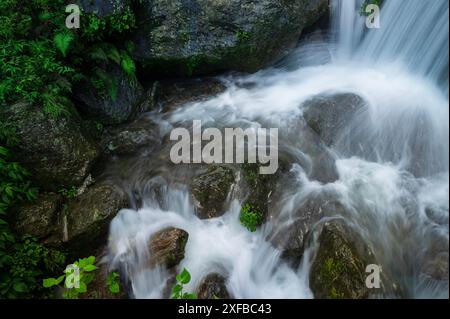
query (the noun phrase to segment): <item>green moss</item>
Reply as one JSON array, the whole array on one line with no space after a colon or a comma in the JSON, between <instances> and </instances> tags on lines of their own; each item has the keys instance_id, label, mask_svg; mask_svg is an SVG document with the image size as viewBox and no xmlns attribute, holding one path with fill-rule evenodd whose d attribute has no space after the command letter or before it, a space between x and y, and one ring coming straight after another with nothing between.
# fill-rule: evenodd
<instances>
[{"instance_id":1,"label":"green moss","mask_svg":"<svg viewBox=\"0 0 450 319\"><path fill-rule=\"evenodd\" d=\"M237 31L236 34L236 36L239 42L242 43L243 43L249 40L251 36L251 34L250 32L242 31Z\"/></svg>"},{"instance_id":2,"label":"green moss","mask_svg":"<svg viewBox=\"0 0 450 319\"><path fill-rule=\"evenodd\" d=\"M254 232L256 231L257 226L261 225L261 224L263 220L263 216L262 215L256 207L251 204L246 203L248 204L243 205L241 209L240 221L242 225L248 229L249 231Z\"/></svg>"}]
</instances>

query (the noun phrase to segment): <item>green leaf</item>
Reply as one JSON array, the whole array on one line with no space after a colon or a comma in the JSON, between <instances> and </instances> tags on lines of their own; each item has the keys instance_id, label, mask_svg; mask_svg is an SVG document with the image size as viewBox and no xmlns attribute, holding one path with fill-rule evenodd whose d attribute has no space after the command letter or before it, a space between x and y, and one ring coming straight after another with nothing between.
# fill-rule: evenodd
<instances>
[{"instance_id":1,"label":"green leaf","mask_svg":"<svg viewBox=\"0 0 450 319\"><path fill-rule=\"evenodd\" d=\"M55 280L56 284L57 285L58 285L64 280L65 276L66 275L62 275Z\"/></svg>"},{"instance_id":2,"label":"green leaf","mask_svg":"<svg viewBox=\"0 0 450 319\"><path fill-rule=\"evenodd\" d=\"M15 284L14 282L13 288L16 292L23 293L28 291L28 288L25 283L21 282L16 282Z\"/></svg>"},{"instance_id":3,"label":"green leaf","mask_svg":"<svg viewBox=\"0 0 450 319\"><path fill-rule=\"evenodd\" d=\"M87 286L84 282L80 282L80 284L79 288L74 289L79 293L83 293L87 292Z\"/></svg>"},{"instance_id":4,"label":"green leaf","mask_svg":"<svg viewBox=\"0 0 450 319\"><path fill-rule=\"evenodd\" d=\"M43 280L43 287L45 288L49 288L58 284L56 279L54 278L48 278Z\"/></svg>"},{"instance_id":5,"label":"green leaf","mask_svg":"<svg viewBox=\"0 0 450 319\"><path fill-rule=\"evenodd\" d=\"M181 292L183 287L181 287L183 286L178 284L174 286L172 290L172 298L179 296L179 295Z\"/></svg>"},{"instance_id":6,"label":"green leaf","mask_svg":"<svg viewBox=\"0 0 450 319\"><path fill-rule=\"evenodd\" d=\"M90 264L86 265L83 269L83 271L88 272L94 271L94 270L98 269L98 267L94 265Z\"/></svg>"},{"instance_id":7,"label":"green leaf","mask_svg":"<svg viewBox=\"0 0 450 319\"><path fill-rule=\"evenodd\" d=\"M189 283L191 279L191 275L190 274L187 270L188 269L184 268L181 274L177 275L176 278L177 281L183 284L187 284Z\"/></svg>"},{"instance_id":8,"label":"green leaf","mask_svg":"<svg viewBox=\"0 0 450 319\"><path fill-rule=\"evenodd\" d=\"M192 293L193 294L187 293L184 294L182 299L198 299L197 295Z\"/></svg>"},{"instance_id":9,"label":"green leaf","mask_svg":"<svg viewBox=\"0 0 450 319\"><path fill-rule=\"evenodd\" d=\"M55 35L54 39L54 43L57 49L62 53L65 58L66 54L69 47L74 38L73 34L69 32L65 32L63 33L59 33Z\"/></svg>"}]
</instances>

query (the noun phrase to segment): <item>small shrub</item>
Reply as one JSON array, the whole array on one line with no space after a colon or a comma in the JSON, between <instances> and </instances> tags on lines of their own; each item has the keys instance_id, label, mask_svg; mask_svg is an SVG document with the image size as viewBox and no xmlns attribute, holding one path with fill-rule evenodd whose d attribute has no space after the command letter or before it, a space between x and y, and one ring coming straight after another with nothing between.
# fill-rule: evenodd
<instances>
[{"instance_id":1,"label":"small shrub","mask_svg":"<svg viewBox=\"0 0 450 319\"><path fill-rule=\"evenodd\" d=\"M184 285L188 284L191 280L191 276L187 269L184 268L182 272L178 275L176 276L177 284L173 287L172 292L171 298L174 299L198 299L197 295L194 293L184 293L183 291Z\"/></svg>"},{"instance_id":2,"label":"small shrub","mask_svg":"<svg viewBox=\"0 0 450 319\"><path fill-rule=\"evenodd\" d=\"M240 220L241 224L249 230L249 231L254 232L256 231L258 224L259 226L262 222L262 218L261 214L253 205L249 204L245 204L241 209Z\"/></svg>"}]
</instances>

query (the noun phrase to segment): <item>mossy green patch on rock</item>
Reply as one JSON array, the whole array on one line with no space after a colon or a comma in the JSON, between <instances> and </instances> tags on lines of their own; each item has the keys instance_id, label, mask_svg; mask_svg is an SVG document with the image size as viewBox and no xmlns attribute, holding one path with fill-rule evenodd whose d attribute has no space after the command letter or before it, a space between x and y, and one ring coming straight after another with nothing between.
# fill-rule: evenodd
<instances>
[{"instance_id":1,"label":"mossy green patch on rock","mask_svg":"<svg viewBox=\"0 0 450 319\"><path fill-rule=\"evenodd\" d=\"M325 299L364 299L369 297L369 290L365 285L366 274L365 270L367 265L374 263L373 256L368 248L364 251L360 251L354 241L363 241L352 229L341 222L335 221L325 223L319 238L319 248L311 269L310 278L311 288L316 298Z\"/></svg>"}]
</instances>

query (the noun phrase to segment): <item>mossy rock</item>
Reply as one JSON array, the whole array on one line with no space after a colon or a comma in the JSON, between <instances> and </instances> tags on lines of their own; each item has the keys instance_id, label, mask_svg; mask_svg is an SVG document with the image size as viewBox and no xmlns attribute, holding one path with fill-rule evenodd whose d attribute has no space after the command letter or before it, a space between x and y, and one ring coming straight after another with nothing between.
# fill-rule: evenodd
<instances>
[{"instance_id":1,"label":"mossy rock","mask_svg":"<svg viewBox=\"0 0 450 319\"><path fill-rule=\"evenodd\" d=\"M93 250L106 244L110 221L116 216L120 209L128 207L128 199L125 193L114 185L105 181L93 185L89 187L81 194L74 199L70 199L63 209L60 222L63 239L72 252L77 252L81 255L92 254Z\"/></svg>"},{"instance_id":2,"label":"mossy rock","mask_svg":"<svg viewBox=\"0 0 450 319\"><path fill-rule=\"evenodd\" d=\"M139 3L136 11L139 25L133 39L136 46L134 57L148 69L167 76L180 75L187 76L229 70L253 72L286 55L297 43L304 28L316 21L328 10L328 0L294 0L290 1L266 0L255 1L251 0L236 1L230 0L213 1L209 0L185 1L180 0L168 1L158 0L154 1L144 0Z\"/></svg>"},{"instance_id":3,"label":"mossy rock","mask_svg":"<svg viewBox=\"0 0 450 319\"><path fill-rule=\"evenodd\" d=\"M232 169L223 166L213 165L209 165L207 172L206 172L193 178L190 187L192 193L196 204L197 214L201 219L207 219L222 216L225 212L225 204L232 185L235 181L235 175Z\"/></svg>"},{"instance_id":4,"label":"mossy rock","mask_svg":"<svg viewBox=\"0 0 450 319\"><path fill-rule=\"evenodd\" d=\"M226 287L226 279L219 274L212 273L203 278L197 290L198 299L230 299L230 295Z\"/></svg>"},{"instance_id":5,"label":"mossy rock","mask_svg":"<svg viewBox=\"0 0 450 319\"><path fill-rule=\"evenodd\" d=\"M26 103L18 103L0 110L0 116L5 123L10 123L15 129L15 134L19 141L18 145L13 148L15 159L26 167L30 169L34 184L44 191L57 191L61 188L67 188L81 185L91 169L100 152L92 140L83 134L81 127L81 121L75 110L69 115L55 118L45 113L41 107L30 105Z\"/></svg>"},{"instance_id":6,"label":"mossy rock","mask_svg":"<svg viewBox=\"0 0 450 319\"><path fill-rule=\"evenodd\" d=\"M365 299L369 297L371 291L367 287L365 281L368 274L365 271L368 264L376 264L372 253L369 247L365 246L361 249L361 243L364 243L363 239L354 232L350 227L339 221L326 222L319 237L319 247L310 272L310 285L315 297L321 299Z\"/></svg>"}]
</instances>

